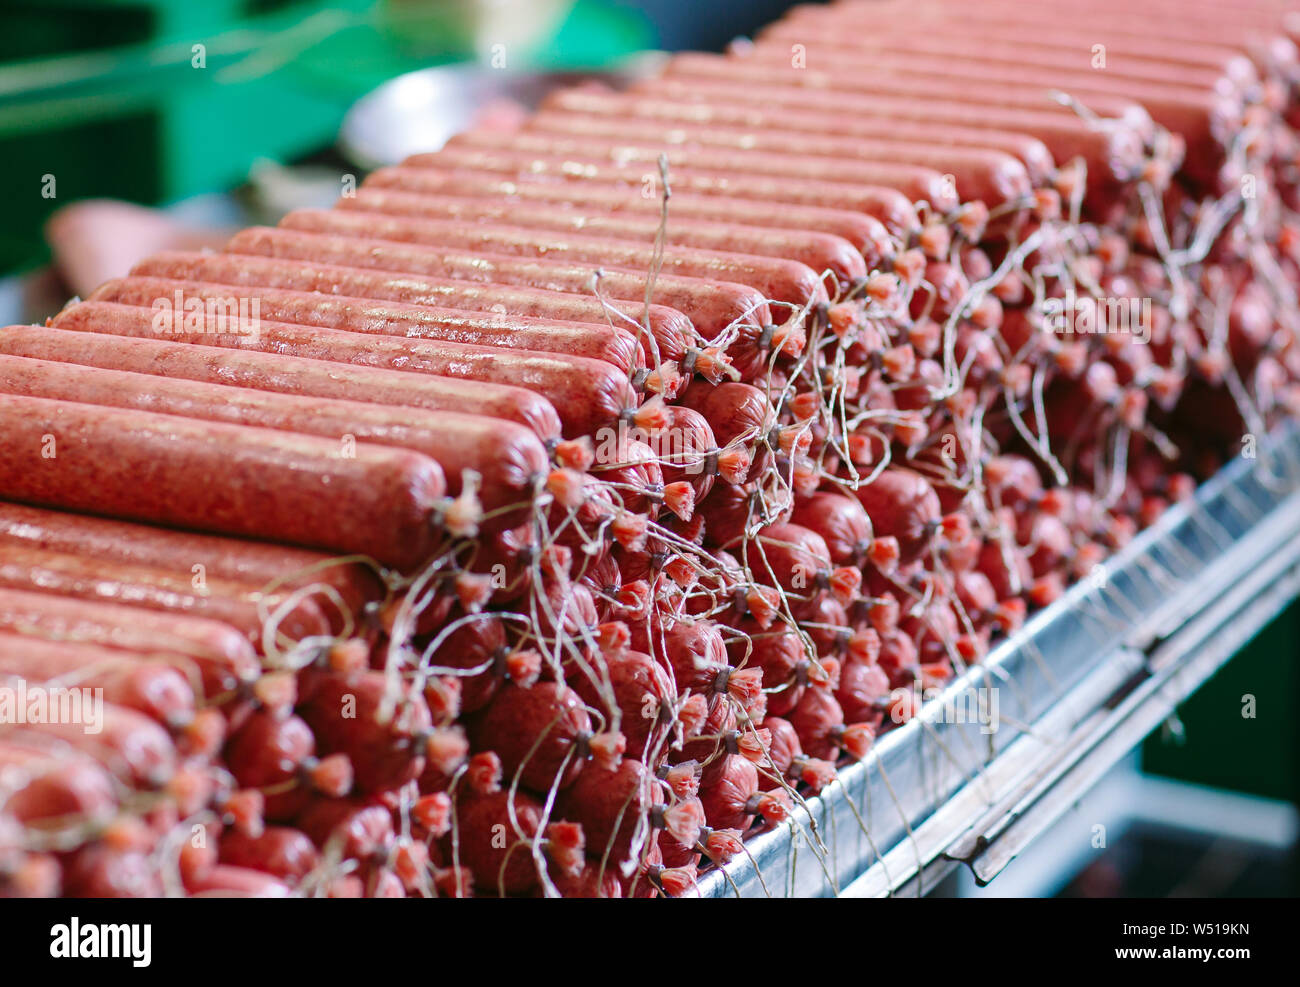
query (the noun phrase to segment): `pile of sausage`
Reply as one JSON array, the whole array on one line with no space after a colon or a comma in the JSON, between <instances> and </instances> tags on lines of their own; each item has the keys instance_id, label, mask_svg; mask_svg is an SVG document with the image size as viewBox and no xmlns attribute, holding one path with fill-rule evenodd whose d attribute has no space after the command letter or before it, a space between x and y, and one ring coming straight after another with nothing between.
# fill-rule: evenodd
<instances>
[{"instance_id":1,"label":"pile of sausage","mask_svg":"<svg viewBox=\"0 0 1300 987\"><path fill-rule=\"evenodd\" d=\"M0 722L0 893L81 895L652 896L691 894L701 870L743 855L745 837L767 826L802 825L793 809L1043 606L1282 418L1300 412L1300 224L1300 32L1281 0L1240 0L1229 17L1211 0L1039 0L848 0L802 8L725 55L683 54L624 93L591 86L557 92L514 130L479 128L369 178L330 210L305 210L235 236L220 253L159 253L41 326L0 329L0 691L64 686L102 690L102 730L64 722Z\"/></svg>"}]
</instances>

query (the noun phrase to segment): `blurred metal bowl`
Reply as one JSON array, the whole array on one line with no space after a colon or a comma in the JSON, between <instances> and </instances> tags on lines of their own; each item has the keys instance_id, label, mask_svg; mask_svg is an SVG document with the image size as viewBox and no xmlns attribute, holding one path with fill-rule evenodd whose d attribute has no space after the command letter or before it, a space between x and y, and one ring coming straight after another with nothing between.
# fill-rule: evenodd
<instances>
[{"instance_id":1,"label":"blurred metal bowl","mask_svg":"<svg viewBox=\"0 0 1300 987\"><path fill-rule=\"evenodd\" d=\"M600 71L548 72L510 72L475 64L453 65L421 70L396 77L359 100L346 114L339 137L339 150L350 162L365 170L396 164L413 154L438 150L455 134L475 125L492 107L513 103L532 110L552 90L598 79L618 89L654 72L667 56L660 52L645 52Z\"/></svg>"}]
</instances>

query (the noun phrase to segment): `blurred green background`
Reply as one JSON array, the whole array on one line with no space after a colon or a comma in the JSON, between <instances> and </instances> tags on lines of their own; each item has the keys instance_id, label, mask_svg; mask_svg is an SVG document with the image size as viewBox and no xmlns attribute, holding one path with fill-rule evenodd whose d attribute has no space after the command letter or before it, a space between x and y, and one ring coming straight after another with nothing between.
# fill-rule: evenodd
<instances>
[{"instance_id":1,"label":"blurred green background","mask_svg":"<svg viewBox=\"0 0 1300 987\"><path fill-rule=\"evenodd\" d=\"M258 158L292 161L331 145L347 107L365 93L399 73L452 61L490 58L495 45L503 45L509 68L596 67L656 43L656 32L649 17L632 6L593 0L222 0L2 0L0 6L0 175L8 192L5 223L0 228L0 274L30 268L47 259L40 226L53 209L79 199L110 196L152 205L237 186ZM55 176L54 197L49 197L47 175Z\"/></svg>"}]
</instances>

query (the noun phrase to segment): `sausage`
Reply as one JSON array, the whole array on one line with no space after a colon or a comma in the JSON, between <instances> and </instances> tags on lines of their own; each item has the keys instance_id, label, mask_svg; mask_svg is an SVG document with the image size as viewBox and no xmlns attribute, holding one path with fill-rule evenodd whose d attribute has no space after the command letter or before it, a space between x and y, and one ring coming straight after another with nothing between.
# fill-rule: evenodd
<instances>
[{"instance_id":1,"label":"sausage","mask_svg":"<svg viewBox=\"0 0 1300 987\"><path fill-rule=\"evenodd\" d=\"M362 189L387 189L430 195L470 197L513 201L580 205L616 215L626 213L659 217L663 208L660 197L644 186L626 190L593 183L570 186L557 183L505 179L492 174L446 171L429 168L390 167L377 170L368 176ZM772 229L813 230L847 240L862 255L869 269L881 266L897 247L882 222L864 213L747 199L733 199L682 192L674 188L670 208L673 223L682 218L712 223L745 223Z\"/></svg>"},{"instance_id":2,"label":"sausage","mask_svg":"<svg viewBox=\"0 0 1300 987\"><path fill-rule=\"evenodd\" d=\"M596 291L598 270L600 291L614 298L645 303L648 277L643 273L587 265L419 246L387 241L254 228L237 234L226 247L233 252L434 276L560 290L590 296ZM753 288L733 283L661 274L654 279L651 301L678 309L689 317L702 337L712 340L735 325L741 338L727 350L735 358L742 356L737 345L748 342L753 351L746 364L737 359L737 370L756 374L775 339L770 328L772 316L765 297ZM703 373L703 360L696 359L697 368Z\"/></svg>"},{"instance_id":3,"label":"sausage","mask_svg":"<svg viewBox=\"0 0 1300 987\"><path fill-rule=\"evenodd\" d=\"M674 697L673 685L664 668L647 654L630 650L606 656L595 681L586 676L574 676L571 685L592 710L602 711L612 721L617 716L617 727L625 736L630 755L641 757L651 751L663 736L664 729L675 720L671 704Z\"/></svg>"},{"instance_id":4,"label":"sausage","mask_svg":"<svg viewBox=\"0 0 1300 987\"><path fill-rule=\"evenodd\" d=\"M151 718L139 712L109 703L95 703L99 730L91 733L86 722L72 722L72 718L56 718L46 724L27 723L17 727L9 726L0 735L7 741L14 740L61 753L71 750L86 754L124 781L137 787L158 788L171 778L177 767L177 751L165 729Z\"/></svg>"},{"instance_id":5,"label":"sausage","mask_svg":"<svg viewBox=\"0 0 1300 987\"><path fill-rule=\"evenodd\" d=\"M470 313L459 310L374 301L363 298L324 296L315 293L260 286L255 292L239 292L240 302L257 307L261 317L279 323L319 326L327 329L492 347L509 347L605 360L629 375L643 366L645 357L633 336L621 327L496 314ZM98 288L88 300L148 307L177 300L173 310L178 311L193 298L212 304L230 303L234 298L229 285L139 277L110 280Z\"/></svg>"},{"instance_id":6,"label":"sausage","mask_svg":"<svg viewBox=\"0 0 1300 987\"><path fill-rule=\"evenodd\" d=\"M161 252L135 265L131 275L214 282L228 285L277 287L285 289L473 311L496 312L580 322L612 322L639 336L646 313L644 304L612 300L601 301L556 291L501 284L480 284L445 278L418 277L347 267L313 264L244 255L174 252ZM680 361L694 332L689 319L681 312L663 305L650 305L648 327L662 360ZM607 305L633 322L611 315Z\"/></svg>"},{"instance_id":7,"label":"sausage","mask_svg":"<svg viewBox=\"0 0 1300 987\"><path fill-rule=\"evenodd\" d=\"M470 380L500 381L533 390L547 398L560 414L566 437L590 433L601 425L632 413L638 402L626 376L604 361L539 352L386 337L375 337L344 331L262 322L256 335L228 335L205 331L176 334L171 337L194 342L380 367L415 371ZM51 323L56 327L152 339L158 332L151 310L102 302L83 302L61 312Z\"/></svg>"},{"instance_id":8,"label":"sausage","mask_svg":"<svg viewBox=\"0 0 1300 987\"><path fill-rule=\"evenodd\" d=\"M988 24L978 20L958 26L949 21L928 25L918 33L915 23L898 22L874 27L869 37L858 34L846 36L843 19L814 27L808 23L777 22L758 35L763 45L794 42L880 54L910 54L970 59L974 52L982 60L1056 69L1087 65L1095 44L1103 44L1109 58L1105 69L1110 77L1155 82L1194 83L1205 80L1204 70L1210 70L1243 94L1260 82L1253 62L1234 49L1183 42L1171 44L1161 35L1150 36L1139 43L1109 34L1110 18L1093 22L1091 33L1073 31L1058 22L1047 32L1026 25Z\"/></svg>"},{"instance_id":9,"label":"sausage","mask_svg":"<svg viewBox=\"0 0 1300 987\"><path fill-rule=\"evenodd\" d=\"M638 94L654 97L669 105L682 105L682 112L754 115L753 127L775 124L792 130L815 129L819 131L842 129L848 135L860 129L902 125L908 132L924 133L929 140L942 142L950 131L978 133L992 130L1040 142L1057 163L1080 157L1084 160L1090 188L1108 187L1110 183L1136 177L1144 159L1146 142L1155 129L1146 113L1134 105L1117 125L1099 131L1076 116L1054 112L1049 105L1041 108L984 106L974 115L969 104L958 100L900 92L862 93L794 88L751 80L731 82L721 78L681 80L670 77L643 81L637 88ZM1032 171L1036 175L1045 162L1037 161ZM1036 152L1022 152L1037 158Z\"/></svg>"},{"instance_id":10,"label":"sausage","mask_svg":"<svg viewBox=\"0 0 1300 987\"><path fill-rule=\"evenodd\" d=\"M1231 20L1225 19L1218 4L1141 5L1107 2L1082 9L1069 5L1045 3L1029 8L1012 0L996 0L972 10L958 5L930 5L920 11L911 5L881 4L874 13L873 33L889 34L923 25L925 31L957 35L966 30L997 32L1002 38L1023 31L1032 32L1031 38L1057 40L1074 31L1087 40L1086 52L1096 43L1140 56L1181 61L1203 53L1206 58L1230 44L1248 52L1259 67L1275 70L1295 64L1296 47L1279 36L1287 32L1285 21L1279 21L1276 12L1258 11L1237 7ZM801 8L785 17L784 24L813 28L820 26L820 18L807 16L813 11ZM852 18L855 12L848 8L836 12L835 19ZM1165 56L1164 42L1180 42Z\"/></svg>"},{"instance_id":11,"label":"sausage","mask_svg":"<svg viewBox=\"0 0 1300 987\"><path fill-rule=\"evenodd\" d=\"M439 412L453 411L512 421L529 428L545 443L560 438L561 424L552 404L540 394L518 387L265 353L140 338L133 339L45 327L15 326L0 330L0 352L16 355L194 381L317 398L331 398Z\"/></svg>"},{"instance_id":12,"label":"sausage","mask_svg":"<svg viewBox=\"0 0 1300 987\"><path fill-rule=\"evenodd\" d=\"M657 260L653 242L629 243L604 237L552 234L518 226L389 217L382 214L355 214L344 211L300 210L288 214L280 223L281 228L415 243L538 258L551 257L649 272ZM665 248L659 261L664 271L685 277L716 278L751 286L770 299L800 307L826 300L827 295L816 272L799 263L729 251L669 247Z\"/></svg>"},{"instance_id":13,"label":"sausage","mask_svg":"<svg viewBox=\"0 0 1300 987\"><path fill-rule=\"evenodd\" d=\"M920 474L902 467L891 466L878 475L873 481L858 488L855 493L871 520L875 532L882 536L897 538L901 551L901 560L906 563L917 559L929 549L941 522L939 499L929 482Z\"/></svg>"},{"instance_id":14,"label":"sausage","mask_svg":"<svg viewBox=\"0 0 1300 987\"><path fill-rule=\"evenodd\" d=\"M797 498L789 520L813 531L824 539L832 562L837 565L862 565L867 559L873 536L871 519L858 501L835 492L817 492L808 497Z\"/></svg>"},{"instance_id":15,"label":"sausage","mask_svg":"<svg viewBox=\"0 0 1300 987\"><path fill-rule=\"evenodd\" d=\"M354 196L340 200L340 208L418 218L499 224L604 237L642 243L654 243L660 226L659 216L617 216L600 209L529 204L489 199L457 198L362 187ZM765 228L752 222L721 223L682 219L670 208L671 217L665 229L665 245L670 248L682 247L766 256L803 263L817 273L829 271L832 277L825 287L832 294L867 274L867 267L855 246L839 237L807 230L795 232Z\"/></svg>"},{"instance_id":16,"label":"sausage","mask_svg":"<svg viewBox=\"0 0 1300 987\"><path fill-rule=\"evenodd\" d=\"M65 554L160 569L176 580L205 579L209 576L245 585L240 594L256 590L266 593L322 583L338 594L349 613L360 613L367 605L382 598L384 589L373 572L357 564L337 565L328 555L277 545L167 529L16 504L0 503L0 542ZM161 643L162 619L138 618L153 622L152 639ZM187 633L185 625L168 617L166 627L176 634ZM199 627L193 632L206 642L212 633ZM324 594L312 594L312 605L324 603ZM245 678L242 662L234 677ZM224 640L214 650L224 652ZM191 581L190 590L201 589Z\"/></svg>"},{"instance_id":17,"label":"sausage","mask_svg":"<svg viewBox=\"0 0 1300 987\"><path fill-rule=\"evenodd\" d=\"M479 498L489 511L526 500L549 466L545 448L527 429L513 423L449 412L437 413L349 401L324 400L94 368L88 368L19 357L0 356L0 392L179 416L197 420L315 435L339 442L366 443L412 450L434 459L443 471L447 493L459 494L464 470L474 470L483 477ZM509 524L509 517L502 515L495 522Z\"/></svg>"},{"instance_id":18,"label":"sausage","mask_svg":"<svg viewBox=\"0 0 1300 987\"><path fill-rule=\"evenodd\" d=\"M316 755L315 739L310 728L303 719L284 710L256 709L235 725L223 748L223 761L241 788L262 789L268 792L262 813L266 819L277 822L290 820L302 811L312 796L306 769Z\"/></svg>"},{"instance_id":19,"label":"sausage","mask_svg":"<svg viewBox=\"0 0 1300 987\"><path fill-rule=\"evenodd\" d=\"M695 53L676 54L664 67L663 76L685 83L699 79L776 86L792 90L842 92L887 97L899 92L900 84L896 77L879 78L837 69L829 71L814 67L791 70L788 50L783 65L774 57L769 60L731 58ZM1011 107L1073 116L1073 111L1057 106L1034 87L978 83L967 80L956 81L917 73L906 77L906 89L909 95L980 107ZM1150 119L1133 97L1109 96L1090 98L1088 102L1093 110L1104 115L1135 120ZM1143 137L1154 136L1149 128Z\"/></svg>"},{"instance_id":20,"label":"sausage","mask_svg":"<svg viewBox=\"0 0 1300 987\"><path fill-rule=\"evenodd\" d=\"M1055 162L1048 148L1037 139L1014 131L957 126L937 127L920 122L889 121L873 117L846 118L825 113L786 112L725 102L684 104L676 100L653 98L639 93L617 94L570 88L552 94L543 102L542 109L530 119L530 126L547 131L557 125L565 132L589 132L633 136L643 120L661 125L718 128L729 128L752 128L755 139L783 134L784 146L789 147L791 132L809 132L798 137L800 147L842 147L842 151L828 150L829 155L853 151L841 138L929 144L948 144L958 147L998 150L1018 158L1035 184L1044 181L1055 171ZM818 138L810 135L835 134L834 138ZM676 211L678 203L675 196L671 208Z\"/></svg>"},{"instance_id":21,"label":"sausage","mask_svg":"<svg viewBox=\"0 0 1300 987\"><path fill-rule=\"evenodd\" d=\"M388 696L389 686L385 672L366 670L351 675L310 668L300 676L301 690L300 714L311 727L322 754L343 753L351 760L357 791L369 794L398 788L419 776L425 767L427 738L432 726L432 718L423 696L406 691L396 702L396 709L386 722L380 715Z\"/></svg>"},{"instance_id":22,"label":"sausage","mask_svg":"<svg viewBox=\"0 0 1300 987\"><path fill-rule=\"evenodd\" d=\"M916 92L918 81L966 87L977 84L995 91L1014 88L1023 91L1066 90L1093 108L1120 99L1134 100L1144 106L1158 124L1187 137L1189 147L1210 148L1210 136L1239 125L1243 111L1242 98L1211 92L1217 74L1207 73L1195 83L1144 82L1110 77L1110 72L1098 72L1085 66L1078 69L1039 69L1021 64L1003 65L985 59L976 51L963 60L948 56L901 55L894 57L876 54L865 60L860 54L814 45L815 54L809 54L817 67L847 85L891 83L898 86L900 77ZM757 45L745 60L765 68L790 70L789 45L769 47Z\"/></svg>"},{"instance_id":23,"label":"sausage","mask_svg":"<svg viewBox=\"0 0 1300 987\"><path fill-rule=\"evenodd\" d=\"M535 889L539 881L538 866L533 855L533 842L539 838L545 816L541 804L524 792L496 791L482 794L472 793L458 799L455 840L448 839L448 844L454 848L454 864L469 868L479 889L505 894L524 894Z\"/></svg>"},{"instance_id":24,"label":"sausage","mask_svg":"<svg viewBox=\"0 0 1300 987\"><path fill-rule=\"evenodd\" d=\"M807 669L808 659L803 640L790 629L782 625L775 625L764 631L750 616L731 622L735 630L747 636L728 643L729 657L735 666L744 661L747 667L760 668L763 673L762 683L767 699L767 710L770 715L784 715L798 702L803 690L803 676Z\"/></svg>"},{"instance_id":25,"label":"sausage","mask_svg":"<svg viewBox=\"0 0 1300 987\"><path fill-rule=\"evenodd\" d=\"M488 706L470 722L470 737L479 749L492 749L499 755L507 777L517 776L522 784L537 792L562 789L573 782L584 765L584 757L579 748L592 731L590 717L577 693L565 685L549 682L540 682L526 689L510 683L501 689Z\"/></svg>"},{"instance_id":26,"label":"sausage","mask_svg":"<svg viewBox=\"0 0 1300 987\"><path fill-rule=\"evenodd\" d=\"M795 138L801 156L821 164L842 166L846 178L863 162L927 167L954 176L958 196L965 201L983 201L991 210L1022 201L1031 191L1031 178L1022 161L994 148L872 137L811 134L804 132ZM556 135L557 149L578 153L591 142L634 141L636 148L652 144L680 149L688 154L724 151L738 154L736 165L747 166L752 155L781 155L791 147L791 136L779 132L678 122L666 125L640 120L603 121L589 116L544 113L530 120L527 129ZM835 177L833 172L812 172L818 177Z\"/></svg>"},{"instance_id":27,"label":"sausage","mask_svg":"<svg viewBox=\"0 0 1300 987\"><path fill-rule=\"evenodd\" d=\"M15 675L31 682L52 683L78 689L101 689L107 701L142 712L167 726L182 727L194 717L195 695L185 677L165 662L181 656L170 656L160 651L146 657L86 644L47 640L33 636L0 632L0 675Z\"/></svg>"},{"instance_id":28,"label":"sausage","mask_svg":"<svg viewBox=\"0 0 1300 987\"><path fill-rule=\"evenodd\" d=\"M705 196L743 199L862 212L879 220L893 236L905 241L921 229L911 197L905 192L885 186L761 175L736 175L734 167L722 170L674 167L670 180L674 192L684 191ZM601 184L651 190L659 179L657 171L636 166L580 161L554 153L536 154L500 149L448 147L435 154L415 155L403 163L405 167L492 173L533 181L546 180L584 185Z\"/></svg>"},{"instance_id":29,"label":"sausage","mask_svg":"<svg viewBox=\"0 0 1300 987\"><path fill-rule=\"evenodd\" d=\"M188 573L17 546L7 547L0 557L0 588L51 594L88 601L118 604L221 621L239 630L254 647L262 644L265 616L273 613L283 600L283 595L265 595L257 587L215 577L205 578L199 590ZM330 626L321 610L312 599L298 601L278 625L279 632L292 640L329 634Z\"/></svg>"},{"instance_id":30,"label":"sausage","mask_svg":"<svg viewBox=\"0 0 1300 987\"><path fill-rule=\"evenodd\" d=\"M0 496L72 510L92 511L369 556L394 567L413 567L429 559L442 541L435 518L445 490L441 467L428 457L407 450L357 443L354 458L339 458L339 444L323 438L179 418L175 416L0 394ZM328 483L330 497L322 499L320 491Z\"/></svg>"},{"instance_id":31,"label":"sausage","mask_svg":"<svg viewBox=\"0 0 1300 987\"><path fill-rule=\"evenodd\" d=\"M44 824L54 826L67 820L94 825L107 823L118 806L112 779L96 761L82 754L50 748L7 730L0 734L0 777L5 778L0 790L0 809L23 824L38 826Z\"/></svg>"},{"instance_id":32,"label":"sausage","mask_svg":"<svg viewBox=\"0 0 1300 987\"><path fill-rule=\"evenodd\" d=\"M955 192L946 185L940 172L913 165L871 161L855 162L821 160L798 155L755 152L744 156L747 172L773 177L874 185L897 189L914 201L925 200L941 213L947 214L958 204ZM560 140L551 135L491 132L480 130L456 135L447 145L451 148L508 148L519 152L541 154L561 154L623 164L637 161L651 166L666 154L671 169L688 168L734 172L737 161L733 152L689 150L652 142L616 145L600 141Z\"/></svg>"},{"instance_id":33,"label":"sausage","mask_svg":"<svg viewBox=\"0 0 1300 987\"><path fill-rule=\"evenodd\" d=\"M235 690L256 678L262 668L248 640L230 625L207 619L170 614L164 616L138 608L8 589L0 591L0 632L121 650L126 653L146 654L158 651L178 657L178 668L192 662L200 671L203 695L209 699Z\"/></svg>"},{"instance_id":34,"label":"sausage","mask_svg":"<svg viewBox=\"0 0 1300 987\"><path fill-rule=\"evenodd\" d=\"M298 883L317 866L319 856L310 839L297 828L270 825L259 835L253 836L233 830L222 835L219 846L221 864L263 872L291 883Z\"/></svg>"},{"instance_id":35,"label":"sausage","mask_svg":"<svg viewBox=\"0 0 1300 987\"><path fill-rule=\"evenodd\" d=\"M571 790L562 797L561 808L565 815L582 826L589 854L606 869L617 872L658 842L659 832L647 824L652 809L664 795L662 785L645 765L631 758L625 758L610 770L593 764L578 776Z\"/></svg>"},{"instance_id":36,"label":"sausage","mask_svg":"<svg viewBox=\"0 0 1300 987\"><path fill-rule=\"evenodd\" d=\"M746 440L753 445L765 443L771 447L770 431L775 424L775 413L767 394L751 385L731 381L712 386L704 381L694 381L681 396L680 403L701 414L709 424L718 444L725 447L740 440Z\"/></svg>"},{"instance_id":37,"label":"sausage","mask_svg":"<svg viewBox=\"0 0 1300 987\"><path fill-rule=\"evenodd\" d=\"M286 884L259 870L219 864L198 875L194 875L185 888L192 897L230 897L281 898L290 896L290 889Z\"/></svg>"}]
</instances>

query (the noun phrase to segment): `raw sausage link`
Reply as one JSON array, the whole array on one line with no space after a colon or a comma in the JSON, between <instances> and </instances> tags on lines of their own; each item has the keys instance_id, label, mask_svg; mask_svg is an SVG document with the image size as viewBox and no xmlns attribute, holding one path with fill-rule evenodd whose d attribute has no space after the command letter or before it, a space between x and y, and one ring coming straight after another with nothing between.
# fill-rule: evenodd
<instances>
[{"instance_id":1,"label":"raw sausage link","mask_svg":"<svg viewBox=\"0 0 1300 987\"><path fill-rule=\"evenodd\" d=\"M191 661L200 671L204 696L210 699L235 690L259 676L262 666L247 639L231 625L208 619L171 614L161 615L140 608L61 597L50 594L4 589L0 591L0 631L123 650L128 653L147 654L159 651L178 656L178 668Z\"/></svg>"},{"instance_id":2,"label":"raw sausage link","mask_svg":"<svg viewBox=\"0 0 1300 987\"><path fill-rule=\"evenodd\" d=\"M641 333L640 320L645 317L645 305L586 298L560 292L501 284L480 284L451 279L423 278L347 267L307 264L261 257L164 251L138 263L132 270L132 275L207 281L230 285L278 287L293 290L467 310L496 312L582 322L612 322L636 334ZM694 332L690 321L682 312L660 305L650 305L648 327L663 360L679 361ZM608 312L607 305L632 321L628 321Z\"/></svg>"},{"instance_id":3,"label":"raw sausage link","mask_svg":"<svg viewBox=\"0 0 1300 987\"><path fill-rule=\"evenodd\" d=\"M671 171L670 180L674 192L686 191L711 197L734 198L862 212L879 220L895 236L905 241L919 231L920 223L911 197L904 191L887 186L750 174L737 175L734 169L676 168ZM660 177L656 169L594 160L579 160L552 152L535 153L506 149L448 147L436 153L416 155L403 162L403 168L454 169L459 173L484 173L506 175L529 181L548 180L580 185L601 184L656 191Z\"/></svg>"},{"instance_id":4,"label":"raw sausage link","mask_svg":"<svg viewBox=\"0 0 1300 987\"><path fill-rule=\"evenodd\" d=\"M534 390L550 400L560 414L566 436L584 435L633 411L639 403L626 375L602 361L522 350L505 351L489 347L447 344L431 340L411 340L261 321L256 334L238 335L206 331L169 335L173 339L324 360L422 372L468 380L500 381ZM52 322L55 327L155 339L159 330L151 310L102 302L83 302L61 312Z\"/></svg>"},{"instance_id":5,"label":"raw sausage link","mask_svg":"<svg viewBox=\"0 0 1300 987\"><path fill-rule=\"evenodd\" d=\"M343 236L329 236L276 229L255 228L238 233L226 247L232 252L400 272L567 291L590 297L596 289L598 271L600 291L614 298L644 302L648 285L646 274L587 265L414 245L382 240L361 240ZM734 326L757 342L764 328L773 317L764 296L753 288L733 283L660 274L653 282L652 300L678 309L689 317L702 337L710 340ZM762 366L768 350L758 345L750 370L755 371Z\"/></svg>"},{"instance_id":6,"label":"raw sausage link","mask_svg":"<svg viewBox=\"0 0 1300 987\"><path fill-rule=\"evenodd\" d=\"M522 426L477 416L409 410L357 402L321 400L161 378L128 372L79 367L20 357L0 356L0 392L172 415L199 420L309 434L335 440L345 456L345 444L360 442L408 449L433 458L444 471L448 493L459 494L464 469L478 472L484 482L479 496L485 507L494 509L524 500L547 470L548 456L542 444Z\"/></svg>"},{"instance_id":7,"label":"raw sausage link","mask_svg":"<svg viewBox=\"0 0 1300 987\"><path fill-rule=\"evenodd\" d=\"M90 511L370 556L397 568L411 568L428 560L442 541L435 514L446 491L442 471L435 461L411 451L357 443L352 458L341 458L337 442L312 436L183 419L179 417L0 394L0 496L72 510Z\"/></svg>"},{"instance_id":8,"label":"raw sausage link","mask_svg":"<svg viewBox=\"0 0 1300 987\"><path fill-rule=\"evenodd\" d=\"M604 237L642 243L653 243L660 225L659 216L610 216L602 210L502 202L496 200L419 195L363 187L355 196L340 201L339 208L411 217L497 223L515 226ZM664 230L666 246L752 254L797 261L817 272L829 271L835 280L826 289L835 294L836 282L844 286L868 274L864 261L852 244L841 238L805 230L794 232L771 229L750 222L719 223L683 219L675 214Z\"/></svg>"},{"instance_id":9,"label":"raw sausage link","mask_svg":"<svg viewBox=\"0 0 1300 987\"><path fill-rule=\"evenodd\" d=\"M330 555L279 545L168 529L17 504L0 503L0 543L163 570L175 578L187 581L211 576L268 594L311 585L327 587L339 596L350 613L358 613L383 596L383 587L372 571L358 564L338 564ZM334 613L339 609L320 594L311 598Z\"/></svg>"},{"instance_id":10,"label":"raw sausage link","mask_svg":"<svg viewBox=\"0 0 1300 987\"><path fill-rule=\"evenodd\" d=\"M438 412L455 411L518 422L534 431L543 442L557 440L562 428L555 410L543 396L523 388L294 357L277 354L171 342L158 339L134 339L44 327L14 326L0 330L0 352L84 365L310 397L343 399Z\"/></svg>"},{"instance_id":11,"label":"raw sausage link","mask_svg":"<svg viewBox=\"0 0 1300 987\"><path fill-rule=\"evenodd\" d=\"M265 612L270 615L283 600L283 596L261 594L254 586L213 577L205 579L198 590L187 574L134 564L88 558L33 548L7 547L0 559L0 588L43 593L83 600L126 605L217 620L240 630L253 645L261 644ZM293 640L329 633L329 623L313 600L301 600L291 608L279 625L279 631Z\"/></svg>"},{"instance_id":12,"label":"raw sausage link","mask_svg":"<svg viewBox=\"0 0 1300 987\"><path fill-rule=\"evenodd\" d=\"M603 324L576 323L492 314L484 314L347 297L322 296L317 293L262 287L253 292L241 291L239 300L258 305L259 317L281 323L318 326L329 329L441 341L446 343L534 350L604 360L630 375L645 363L635 338L624 329ZM231 286L194 281L181 281L142 277L130 277L106 282L87 300L151 307L159 301L201 299L207 304L233 300Z\"/></svg>"},{"instance_id":13,"label":"raw sausage link","mask_svg":"<svg viewBox=\"0 0 1300 987\"><path fill-rule=\"evenodd\" d=\"M982 201L992 209L1019 202L1031 191L1031 177L1020 160L988 146L970 146L929 141L802 133L797 140L802 157L828 163L842 162L847 176L858 162L877 162L930 167L954 176L957 193L964 201ZM581 114L542 113L529 122L529 131L556 135L557 149L573 149L578 143L632 141L637 148L654 144L681 149L691 154L718 150L742 154L737 163L748 163L752 155L779 155L791 146L790 138L777 131L682 123L658 124L642 120L622 120L611 122Z\"/></svg>"},{"instance_id":14,"label":"raw sausage link","mask_svg":"<svg viewBox=\"0 0 1300 987\"><path fill-rule=\"evenodd\" d=\"M612 214L629 213L660 216L663 204L652 188L620 189L592 183L571 187L551 182L510 181L491 174L462 173L426 168L390 167L371 172L362 187L366 189L390 189L417 193L537 202L571 203L601 208ZM813 230L847 239L863 255L869 268L878 267L893 248L889 232L879 220L860 212L693 194L674 189L670 209L674 217L721 223L746 223L774 229Z\"/></svg>"},{"instance_id":15,"label":"raw sausage link","mask_svg":"<svg viewBox=\"0 0 1300 987\"><path fill-rule=\"evenodd\" d=\"M0 633L0 675L14 675L32 682L47 683L51 680L64 680L54 684L80 689L102 689L105 700L143 713L168 726L181 727L194 718L195 694L182 674L167 663L182 657L159 652L147 658L92 645L48 640L27 635Z\"/></svg>"},{"instance_id":16,"label":"raw sausage link","mask_svg":"<svg viewBox=\"0 0 1300 987\"><path fill-rule=\"evenodd\" d=\"M823 160L794 154L745 154L746 170L752 173L788 179L800 179L883 186L897 189L914 201L926 200L941 214L946 214L957 205L957 193L946 185L941 173L929 168L891 162ZM509 149L523 153L571 155L580 158L621 163L636 161L652 166L665 154L671 168L698 168L718 172L735 172L736 159L734 153L685 150L668 145L643 142L638 144L615 144L598 141L560 140L550 135L471 131L451 139L448 148Z\"/></svg>"},{"instance_id":17,"label":"raw sausage link","mask_svg":"<svg viewBox=\"0 0 1300 987\"><path fill-rule=\"evenodd\" d=\"M640 271L650 270L656 259L653 243L631 244L604 237L551 234L517 226L396 218L380 215L353 214L345 211L300 210L289 214L280 223L284 229L365 237L539 258L555 257ZM663 271L686 277L717 277L754 287L767 298L797 306L826 301L826 293L816 273L803 264L731 252L668 247L662 254Z\"/></svg>"},{"instance_id":18,"label":"raw sausage link","mask_svg":"<svg viewBox=\"0 0 1300 987\"><path fill-rule=\"evenodd\" d=\"M643 119L664 126L688 125L715 128L752 128L755 138L791 130L837 135L828 140L827 147L843 143L841 138L868 138L885 141L951 144L955 147L996 149L1019 159L1035 182L1042 181L1054 171L1055 163L1049 150L1037 139L1013 131L959 126L940 127L920 122L906 123L873 117L846 119L826 113L814 113L808 122L805 114L782 114L742 105L685 105L675 100L660 99L632 94L610 94L580 90L564 90L549 96L531 124L539 129L563 128L563 132L583 132L631 135Z\"/></svg>"}]
</instances>

